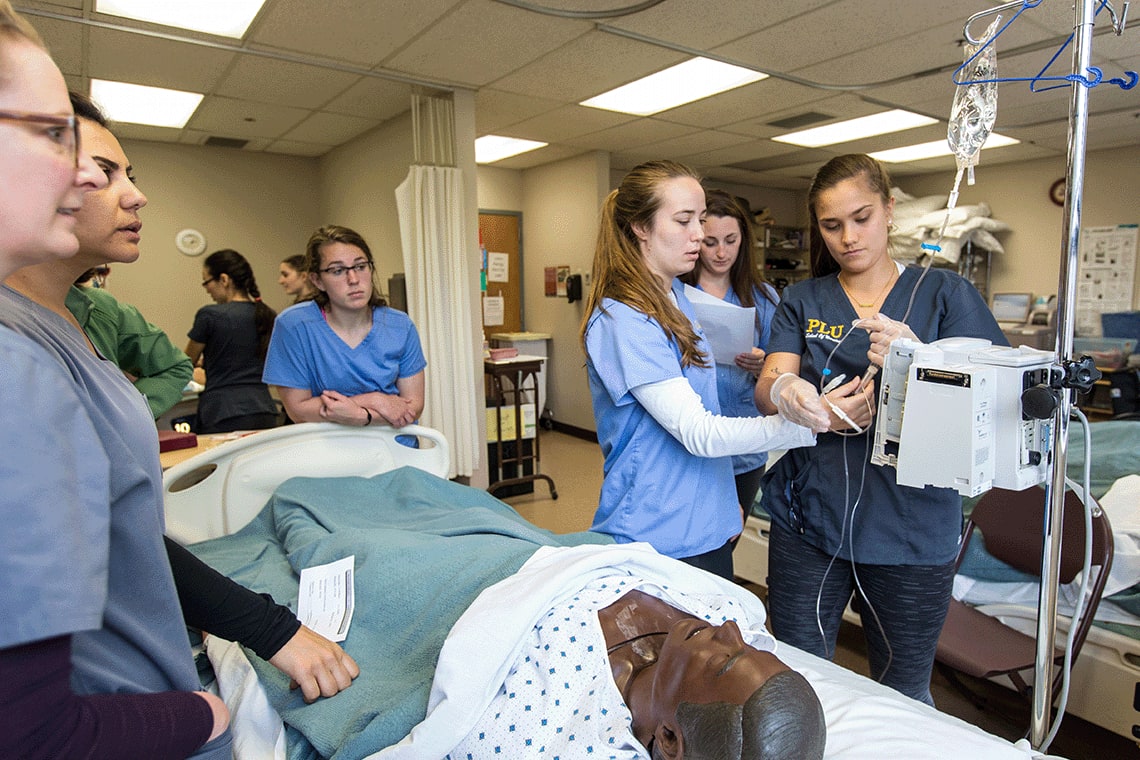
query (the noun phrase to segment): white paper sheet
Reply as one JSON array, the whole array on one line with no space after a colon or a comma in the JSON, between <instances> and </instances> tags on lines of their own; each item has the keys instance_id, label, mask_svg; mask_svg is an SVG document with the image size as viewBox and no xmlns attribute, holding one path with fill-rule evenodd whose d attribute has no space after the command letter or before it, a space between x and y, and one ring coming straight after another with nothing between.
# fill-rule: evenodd
<instances>
[{"instance_id":1,"label":"white paper sheet","mask_svg":"<svg viewBox=\"0 0 1140 760\"><path fill-rule=\"evenodd\" d=\"M697 319L711 345L715 363L733 365L736 355L749 352L753 345L756 315L753 308L736 306L686 284L684 293L693 306Z\"/></svg>"},{"instance_id":2,"label":"white paper sheet","mask_svg":"<svg viewBox=\"0 0 1140 760\"><path fill-rule=\"evenodd\" d=\"M304 625L333 642L340 642L346 639L354 610L354 554L335 562L303 569L300 574L297 617Z\"/></svg>"}]
</instances>

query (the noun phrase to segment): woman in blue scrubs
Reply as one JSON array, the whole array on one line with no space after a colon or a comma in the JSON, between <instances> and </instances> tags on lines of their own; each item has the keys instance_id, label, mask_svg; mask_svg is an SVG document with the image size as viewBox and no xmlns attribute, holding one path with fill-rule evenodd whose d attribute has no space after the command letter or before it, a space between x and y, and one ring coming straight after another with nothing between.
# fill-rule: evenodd
<instances>
[{"instance_id":1,"label":"woman in blue scrubs","mask_svg":"<svg viewBox=\"0 0 1140 760\"><path fill-rule=\"evenodd\" d=\"M755 324L752 345L741 347L732 364L717 364L718 396L723 414L729 416L754 417L761 415L754 402L755 381L761 370L770 333L771 320L779 300L776 290L765 281L753 261L754 239L750 215L741 201L721 190L711 190L706 193L707 206L700 257L694 269L681 277L682 281L733 305L754 309ZM767 452L733 456L732 461L738 500L747 516L755 500L768 457Z\"/></svg>"},{"instance_id":2,"label":"woman in blue scrubs","mask_svg":"<svg viewBox=\"0 0 1140 760\"><path fill-rule=\"evenodd\" d=\"M705 193L693 170L671 161L653 161L635 167L603 204L593 267L593 280L581 333L599 441L604 455L604 481L592 529L612 535L619 542L646 541L663 553L731 579L732 573L731 541L742 531L743 519L736 494L730 456L814 444L814 433L779 416L739 418L721 416L711 351L677 277L694 268L704 235ZM821 427L827 423L821 407L814 422Z\"/></svg>"}]
</instances>

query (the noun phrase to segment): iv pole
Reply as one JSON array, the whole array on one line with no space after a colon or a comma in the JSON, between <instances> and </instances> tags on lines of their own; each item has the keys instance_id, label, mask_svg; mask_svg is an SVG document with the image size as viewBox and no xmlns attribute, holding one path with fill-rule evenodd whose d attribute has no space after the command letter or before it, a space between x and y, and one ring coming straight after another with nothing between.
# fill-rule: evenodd
<instances>
[{"instance_id":1,"label":"iv pole","mask_svg":"<svg viewBox=\"0 0 1140 760\"><path fill-rule=\"evenodd\" d=\"M1069 421L1073 392L1062 393L1053 438L1053 463L1050 481L1047 485L1043 537L1042 567L1037 625L1035 671L1029 740L1034 748L1040 750L1048 734L1052 703L1059 573ZM1060 273L1058 288L1058 328L1055 347L1057 365L1072 355L1083 183L1084 178L1088 111L1088 87L1074 81L1071 88L1069 115L1068 149ZM1074 43L1072 57L1072 73L1084 76L1090 63L1095 0L1077 0L1074 5Z\"/></svg>"}]
</instances>

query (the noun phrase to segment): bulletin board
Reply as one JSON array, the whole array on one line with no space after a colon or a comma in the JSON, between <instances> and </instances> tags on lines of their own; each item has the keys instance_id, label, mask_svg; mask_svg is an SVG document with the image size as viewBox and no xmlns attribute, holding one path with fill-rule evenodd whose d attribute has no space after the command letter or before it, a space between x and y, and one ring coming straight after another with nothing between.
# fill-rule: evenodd
<instances>
[{"instance_id":1,"label":"bulletin board","mask_svg":"<svg viewBox=\"0 0 1140 760\"><path fill-rule=\"evenodd\" d=\"M1137 224L1084 228L1081 232L1077 286L1075 335L1099 338L1102 334L1100 314L1132 310L1136 266Z\"/></svg>"}]
</instances>

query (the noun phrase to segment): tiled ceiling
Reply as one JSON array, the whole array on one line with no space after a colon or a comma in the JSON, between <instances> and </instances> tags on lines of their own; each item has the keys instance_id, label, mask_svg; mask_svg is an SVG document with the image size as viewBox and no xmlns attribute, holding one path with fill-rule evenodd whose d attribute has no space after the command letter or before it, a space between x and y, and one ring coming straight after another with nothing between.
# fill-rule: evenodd
<instances>
[{"instance_id":1,"label":"tiled ceiling","mask_svg":"<svg viewBox=\"0 0 1140 760\"><path fill-rule=\"evenodd\" d=\"M883 149L943 137L955 87L950 76L962 59L963 25L969 15L997 4L975 1L813 0L779 3L750 0L665 0L661 2L622 0L320 0L268 0L242 41L135 22L92 12L94 0L28 0L17 5L42 33L73 88L85 90L91 76L206 93L205 99L184 130L121 126L125 137L198 144L212 137L246 139L245 149L316 157L408 110L412 90L418 86L476 91L476 131L547 141L551 146L497 163L507 168L527 168L595 149L610 152L616 169L650 158L669 157L688 162L713 179L773 187L802 188L818 165L837 153ZM698 52L771 73L769 79L644 119L577 106L578 101L681 61ZM1067 155L1070 97L1068 87L1045 91L1019 81L1000 85L996 131L1021 139L1021 145L985 151L982 165ZM939 125L822 149L805 150L769 140L784 131L770 123L814 111L831 121L878 112L896 106L942 119ZM1044 67L1074 27L1070 0L1045 0L1011 23L996 43L1000 75L1032 78ZM1107 83L1089 89L1088 150L1140 144L1140 88L1127 90ZM1095 29L1091 60L1108 78L1140 69L1140 24L1116 37L1104 11ZM953 157L893 166L895 175L953 169ZM1068 74L1071 46L1046 73ZM971 30L980 35L987 22L980 21Z\"/></svg>"}]
</instances>

